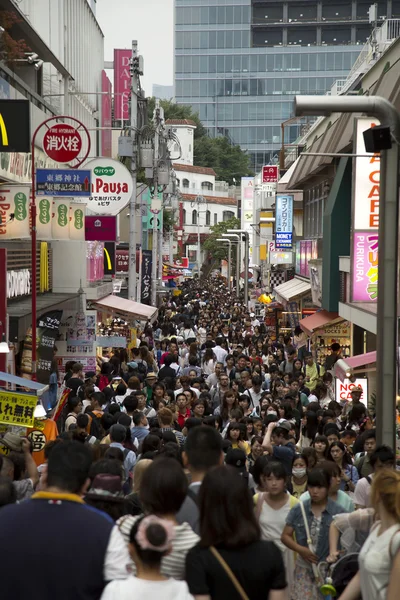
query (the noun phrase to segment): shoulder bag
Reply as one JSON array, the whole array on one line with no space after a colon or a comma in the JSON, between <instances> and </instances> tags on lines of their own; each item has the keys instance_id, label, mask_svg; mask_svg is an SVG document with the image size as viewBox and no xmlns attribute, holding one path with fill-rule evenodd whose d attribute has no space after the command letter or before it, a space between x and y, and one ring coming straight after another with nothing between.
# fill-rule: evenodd
<instances>
[{"instance_id":1,"label":"shoulder bag","mask_svg":"<svg viewBox=\"0 0 400 600\"><path fill-rule=\"evenodd\" d=\"M236 577L226 562L221 555L214 546L210 546L210 550L219 563L222 567L237 591L240 596L242 600L249 600L249 598L245 591Z\"/></svg>"}]
</instances>

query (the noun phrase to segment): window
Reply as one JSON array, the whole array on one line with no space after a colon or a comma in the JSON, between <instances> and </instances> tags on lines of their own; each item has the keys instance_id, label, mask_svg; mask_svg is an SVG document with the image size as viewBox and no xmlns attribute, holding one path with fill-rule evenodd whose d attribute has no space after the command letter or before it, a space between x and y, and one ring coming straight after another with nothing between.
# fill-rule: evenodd
<instances>
[{"instance_id":1,"label":"window","mask_svg":"<svg viewBox=\"0 0 400 600\"><path fill-rule=\"evenodd\" d=\"M215 226L218 222L218 217L217 213L214 213L214 224Z\"/></svg>"},{"instance_id":2,"label":"window","mask_svg":"<svg viewBox=\"0 0 400 600\"><path fill-rule=\"evenodd\" d=\"M208 209L206 212L206 225L211 225L211 213Z\"/></svg>"},{"instance_id":3,"label":"window","mask_svg":"<svg viewBox=\"0 0 400 600\"><path fill-rule=\"evenodd\" d=\"M223 221L227 221L231 219L235 216L233 211L229 211L225 210L227 211L223 211Z\"/></svg>"},{"instance_id":4,"label":"window","mask_svg":"<svg viewBox=\"0 0 400 600\"><path fill-rule=\"evenodd\" d=\"M180 187L180 179L176 178L176 183L177 187Z\"/></svg>"},{"instance_id":5,"label":"window","mask_svg":"<svg viewBox=\"0 0 400 600\"><path fill-rule=\"evenodd\" d=\"M183 224L186 224L186 209L183 209Z\"/></svg>"},{"instance_id":6,"label":"window","mask_svg":"<svg viewBox=\"0 0 400 600\"><path fill-rule=\"evenodd\" d=\"M189 188L189 180L185 178L185 179L182 180L182 187L185 188Z\"/></svg>"},{"instance_id":7,"label":"window","mask_svg":"<svg viewBox=\"0 0 400 600\"><path fill-rule=\"evenodd\" d=\"M194 210L192 212L192 225L197 225L197 212L198 211Z\"/></svg>"},{"instance_id":8,"label":"window","mask_svg":"<svg viewBox=\"0 0 400 600\"><path fill-rule=\"evenodd\" d=\"M213 189L213 184L211 182L205 181L201 183L201 189L203 190L207 190L212 191Z\"/></svg>"}]
</instances>

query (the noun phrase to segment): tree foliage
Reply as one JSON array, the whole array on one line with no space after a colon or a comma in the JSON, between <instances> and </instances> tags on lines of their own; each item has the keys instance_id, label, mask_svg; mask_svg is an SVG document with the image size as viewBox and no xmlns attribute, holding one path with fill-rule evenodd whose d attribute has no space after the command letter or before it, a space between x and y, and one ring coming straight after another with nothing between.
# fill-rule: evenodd
<instances>
[{"instance_id":1,"label":"tree foliage","mask_svg":"<svg viewBox=\"0 0 400 600\"><path fill-rule=\"evenodd\" d=\"M194 165L199 166L210 167L214 169L219 180L226 181L232 186L234 178L238 183L241 177L253 175L249 162L249 156L238 145L231 145L230 141L225 137L220 137L212 138L205 136L195 141L194 149Z\"/></svg>"},{"instance_id":2,"label":"tree foliage","mask_svg":"<svg viewBox=\"0 0 400 600\"><path fill-rule=\"evenodd\" d=\"M2 60L10 66L14 64L16 60L26 58L25 53L31 51L30 47L26 43L24 39L14 39L10 33L15 25L22 21L22 20L17 14L12 11L0 10L0 25L4 30L0 42L0 60Z\"/></svg>"},{"instance_id":3,"label":"tree foliage","mask_svg":"<svg viewBox=\"0 0 400 600\"><path fill-rule=\"evenodd\" d=\"M227 229L238 229L240 226L240 222L238 218L234 217L226 221L220 222L210 227L211 234L204 242L203 246L206 251L210 253L212 259L223 260L227 260L228 256L229 245L215 240L222 237L222 234L227 233ZM233 249L237 246L232 245L232 266L235 262L236 253Z\"/></svg>"}]
</instances>

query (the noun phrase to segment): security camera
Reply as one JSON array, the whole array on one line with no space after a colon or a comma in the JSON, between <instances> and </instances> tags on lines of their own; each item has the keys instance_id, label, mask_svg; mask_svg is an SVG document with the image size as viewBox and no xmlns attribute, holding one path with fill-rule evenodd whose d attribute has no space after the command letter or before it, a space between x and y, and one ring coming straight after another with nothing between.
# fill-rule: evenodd
<instances>
[{"instance_id":1,"label":"security camera","mask_svg":"<svg viewBox=\"0 0 400 600\"><path fill-rule=\"evenodd\" d=\"M32 53L27 56L27 59L28 63L33 64L39 57L36 53Z\"/></svg>"},{"instance_id":2,"label":"security camera","mask_svg":"<svg viewBox=\"0 0 400 600\"><path fill-rule=\"evenodd\" d=\"M44 63L44 61L42 60L37 60L39 61L35 62L34 66L35 70L39 71L42 67Z\"/></svg>"}]
</instances>

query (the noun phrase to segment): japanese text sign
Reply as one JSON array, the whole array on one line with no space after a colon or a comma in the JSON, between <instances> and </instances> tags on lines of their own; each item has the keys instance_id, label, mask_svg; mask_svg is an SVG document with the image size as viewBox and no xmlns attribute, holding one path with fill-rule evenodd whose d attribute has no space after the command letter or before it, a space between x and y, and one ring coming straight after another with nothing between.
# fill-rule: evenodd
<instances>
[{"instance_id":1,"label":"japanese text sign","mask_svg":"<svg viewBox=\"0 0 400 600\"><path fill-rule=\"evenodd\" d=\"M133 183L131 174L123 164L115 160L103 157L94 159L87 164L86 168L91 169L91 187L92 191L87 206L91 210L96 214L111 215L116 215L128 204L133 192Z\"/></svg>"},{"instance_id":2,"label":"japanese text sign","mask_svg":"<svg viewBox=\"0 0 400 600\"><path fill-rule=\"evenodd\" d=\"M151 286L152 264L152 251L148 250L142 250L142 270L141 293L141 302L144 304L151 305Z\"/></svg>"},{"instance_id":3,"label":"japanese text sign","mask_svg":"<svg viewBox=\"0 0 400 600\"><path fill-rule=\"evenodd\" d=\"M89 197L91 193L91 170L79 170L75 169L67 170L36 169L36 194L40 196Z\"/></svg>"},{"instance_id":4,"label":"japanese text sign","mask_svg":"<svg viewBox=\"0 0 400 600\"><path fill-rule=\"evenodd\" d=\"M352 300L355 302L376 302L378 293L378 233L369 231L363 232L356 231L353 235L353 257L352 280Z\"/></svg>"},{"instance_id":5,"label":"japanese text sign","mask_svg":"<svg viewBox=\"0 0 400 600\"><path fill-rule=\"evenodd\" d=\"M282 232L291 233L293 229L293 195L276 195L276 211L275 232Z\"/></svg>"},{"instance_id":6,"label":"japanese text sign","mask_svg":"<svg viewBox=\"0 0 400 600\"><path fill-rule=\"evenodd\" d=\"M4 391L0 391L0 423L4 423L10 425L15 425L23 427L32 427L34 422L34 410L37 404L37 397L33 395L24 394Z\"/></svg>"},{"instance_id":7,"label":"japanese text sign","mask_svg":"<svg viewBox=\"0 0 400 600\"><path fill-rule=\"evenodd\" d=\"M262 183L276 183L278 180L278 172L279 174L278 166L268 165L263 167L262 172Z\"/></svg>"},{"instance_id":8,"label":"japanese text sign","mask_svg":"<svg viewBox=\"0 0 400 600\"><path fill-rule=\"evenodd\" d=\"M59 123L49 128L46 132L43 139L43 148L46 154L53 160L60 163L69 163L78 157L82 148L82 139L79 131L70 125Z\"/></svg>"}]
</instances>

